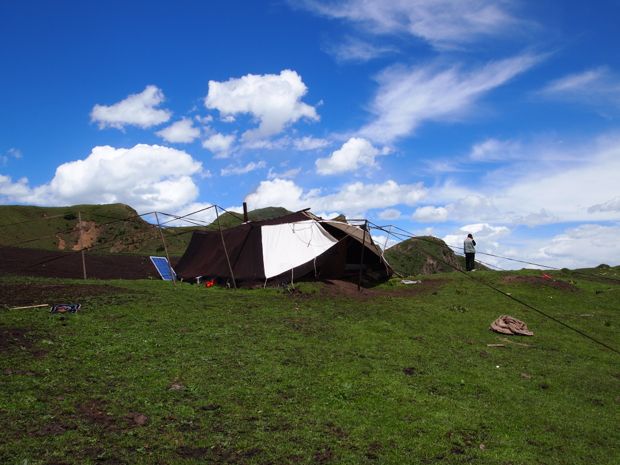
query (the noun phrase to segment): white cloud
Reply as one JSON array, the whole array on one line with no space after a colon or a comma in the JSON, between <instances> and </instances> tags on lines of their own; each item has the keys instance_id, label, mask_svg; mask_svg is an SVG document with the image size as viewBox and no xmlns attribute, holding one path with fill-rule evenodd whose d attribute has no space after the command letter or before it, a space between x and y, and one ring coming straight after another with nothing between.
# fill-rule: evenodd
<instances>
[{"instance_id":1,"label":"white cloud","mask_svg":"<svg viewBox=\"0 0 620 465\"><path fill-rule=\"evenodd\" d=\"M193 120L186 118L184 118L157 132L156 134L171 143L190 143L200 136L200 129L193 126Z\"/></svg>"},{"instance_id":2,"label":"white cloud","mask_svg":"<svg viewBox=\"0 0 620 465\"><path fill-rule=\"evenodd\" d=\"M427 42L436 48L451 48L483 38L513 34L518 26L523 27L523 22L516 19L507 9L509 3L490 0L478 0L474 2L464 2L460 0L401 0L383 1L347 0L335 1L305 0L300 4L311 10L325 16L350 21L360 26L370 33L392 35L410 34Z\"/></svg>"},{"instance_id":3,"label":"white cloud","mask_svg":"<svg viewBox=\"0 0 620 465\"><path fill-rule=\"evenodd\" d=\"M315 108L301 101L302 97L307 93L307 88L298 73L291 70L283 70L279 75L273 74L257 75L249 74L237 79L233 78L225 82L209 81L209 87L208 94L205 99L205 106L210 109L216 109L225 117L240 114L250 114L260 122L258 128L244 132L244 138L249 140L266 138L281 132L286 126L295 122L302 118L313 120L319 120Z\"/></svg>"},{"instance_id":4,"label":"white cloud","mask_svg":"<svg viewBox=\"0 0 620 465\"><path fill-rule=\"evenodd\" d=\"M4 154L0 154L0 164L5 165L12 159L21 159L22 157L22 153L19 149L12 147L7 150Z\"/></svg>"},{"instance_id":5,"label":"white cloud","mask_svg":"<svg viewBox=\"0 0 620 465\"><path fill-rule=\"evenodd\" d=\"M485 220L497 220L499 213L492 199L482 195L473 193L464 194L456 189L454 192L460 194L451 202L447 203L443 206L436 206L428 205L417 208L412 217L415 221L426 222L465 221L474 219ZM441 188L433 191L429 197L437 199L443 195L438 192ZM443 196L447 195L444 191Z\"/></svg>"},{"instance_id":6,"label":"white cloud","mask_svg":"<svg viewBox=\"0 0 620 465\"><path fill-rule=\"evenodd\" d=\"M116 148L108 146L96 146L85 159L64 163L57 168L54 178L49 183L33 188L28 187L27 180L23 179L13 184L7 177L0 178L0 195L5 199L13 202L43 205L54 205L125 203L130 205L140 212L156 210L171 211L192 201L198 196L198 188L191 177L201 173L202 165L185 152L166 147L155 145L139 144L131 148Z\"/></svg>"},{"instance_id":7,"label":"white cloud","mask_svg":"<svg viewBox=\"0 0 620 465\"><path fill-rule=\"evenodd\" d=\"M212 204L208 203L193 202L182 207L174 212L174 215L178 217L185 217L178 220L166 220L169 221L166 225L173 226L185 226L204 225L212 223L216 218L215 208Z\"/></svg>"},{"instance_id":8,"label":"white cloud","mask_svg":"<svg viewBox=\"0 0 620 465\"><path fill-rule=\"evenodd\" d=\"M620 212L620 196L617 196L612 199L592 206L588 208L588 213L605 212Z\"/></svg>"},{"instance_id":9,"label":"white cloud","mask_svg":"<svg viewBox=\"0 0 620 465\"><path fill-rule=\"evenodd\" d=\"M375 158L381 152L366 139L354 137L345 142L341 148L333 152L330 157L317 159L315 163L319 174L325 175L329 175L341 173L349 171L354 171L363 166L371 167L375 165Z\"/></svg>"},{"instance_id":10,"label":"white cloud","mask_svg":"<svg viewBox=\"0 0 620 465\"><path fill-rule=\"evenodd\" d=\"M332 43L328 46L326 51L332 55L338 62L365 62L395 51L393 47L373 43L356 38L348 37L341 43Z\"/></svg>"},{"instance_id":11,"label":"white cloud","mask_svg":"<svg viewBox=\"0 0 620 465\"><path fill-rule=\"evenodd\" d=\"M168 121L172 114L167 110L160 109L156 108L165 100L163 92L157 87L153 85L148 85L145 90L138 94L133 94L121 101L109 106L97 104L93 107L90 115L91 121L97 123L100 129L110 127L121 129L128 125L132 125L144 128L155 126Z\"/></svg>"},{"instance_id":12,"label":"white cloud","mask_svg":"<svg viewBox=\"0 0 620 465\"><path fill-rule=\"evenodd\" d=\"M488 92L504 84L516 76L526 71L542 58L528 54L524 54L515 57L493 62L472 71L464 71L457 66L443 68L436 64L412 68L394 67L383 72L378 76L379 89L370 107L371 112L376 116L375 120L361 129L360 134L376 141L389 142L399 137L411 135L420 124L426 121L442 121L453 120L464 115L472 106L474 102Z\"/></svg>"},{"instance_id":13,"label":"white cloud","mask_svg":"<svg viewBox=\"0 0 620 465\"><path fill-rule=\"evenodd\" d=\"M278 178L283 179L295 178L301 172L301 168L293 168L283 171L277 172L270 168L268 173L267 178L271 180Z\"/></svg>"},{"instance_id":14,"label":"white cloud","mask_svg":"<svg viewBox=\"0 0 620 465\"><path fill-rule=\"evenodd\" d=\"M552 238L549 244L539 248L534 257L537 261L542 261L544 265L573 268L580 267L591 267L603 263L614 265L620 263L620 243L618 239L620 235L620 225L607 226L596 224L584 224L575 228L569 229L563 233Z\"/></svg>"},{"instance_id":15,"label":"white cloud","mask_svg":"<svg viewBox=\"0 0 620 465\"><path fill-rule=\"evenodd\" d=\"M520 147L520 146L517 142L509 140L500 140L493 138L489 138L473 146L470 153L470 158L475 161L500 161L509 159L513 157Z\"/></svg>"},{"instance_id":16,"label":"white cloud","mask_svg":"<svg viewBox=\"0 0 620 465\"><path fill-rule=\"evenodd\" d=\"M612 134L595 138L589 137L586 142L574 141L528 145L521 148L522 153L534 154L523 160L512 159L510 164L504 165L496 172L488 172L484 180L479 186L467 187L449 181L431 189L428 196L436 204L420 208L416 219L422 219L421 215L431 213L433 208L444 208L447 212L447 220L472 222L481 221L532 226L567 222L588 221L615 221L620 219L620 209L616 200L620 195L620 185L617 180L620 169L620 135ZM439 219L443 216L443 210L438 210ZM424 221L431 221L431 217L424 217Z\"/></svg>"},{"instance_id":17,"label":"white cloud","mask_svg":"<svg viewBox=\"0 0 620 465\"><path fill-rule=\"evenodd\" d=\"M202 146L215 154L215 158L227 158L230 154L232 150L236 137L232 134L226 135L219 133L215 133L210 136L202 142Z\"/></svg>"},{"instance_id":18,"label":"white cloud","mask_svg":"<svg viewBox=\"0 0 620 465\"><path fill-rule=\"evenodd\" d=\"M316 189L305 192L302 188L290 180L274 179L275 180L262 181L255 191L246 197L246 201L254 208L259 208L271 206L282 206L291 210L298 210L310 207L314 211L329 211L342 213L349 217L361 217L370 209L384 208L400 204L409 205L416 205L426 194L426 190L421 183L400 185L394 181L390 180L380 184L366 184L359 182L344 185L334 193L322 195L321 191Z\"/></svg>"},{"instance_id":19,"label":"white cloud","mask_svg":"<svg viewBox=\"0 0 620 465\"><path fill-rule=\"evenodd\" d=\"M395 220L400 218L401 217L401 213L399 210L391 208L392 209L387 209L382 211L378 213L379 218L385 220Z\"/></svg>"},{"instance_id":20,"label":"white cloud","mask_svg":"<svg viewBox=\"0 0 620 465\"><path fill-rule=\"evenodd\" d=\"M573 160L561 163L557 161L546 166L540 163L521 173L515 173L504 186L498 186L498 191L493 193L495 204L499 210L518 219L530 213L546 212L545 217L556 217L558 222L604 220L616 220L620 218L619 211L602 208L591 208L592 206L603 205L611 198L620 196L620 185L617 180L620 169L620 136L600 137L591 143L574 144L564 150L570 153Z\"/></svg>"},{"instance_id":21,"label":"white cloud","mask_svg":"<svg viewBox=\"0 0 620 465\"><path fill-rule=\"evenodd\" d=\"M620 102L620 77L613 73L607 67L598 67L581 72L568 75L550 82L538 93L544 96L597 105L612 105L617 106Z\"/></svg>"},{"instance_id":22,"label":"white cloud","mask_svg":"<svg viewBox=\"0 0 620 465\"><path fill-rule=\"evenodd\" d=\"M220 175L222 176L237 175L246 174L255 170L265 168L267 163L264 161L260 161L258 162L251 162L243 166L229 166L225 168L221 169Z\"/></svg>"},{"instance_id":23,"label":"white cloud","mask_svg":"<svg viewBox=\"0 0 620 465\"><path fill-rule=\"evenodd\" d=\"M440 222L447 221L449 216L448 208L442 207L424 206L416 209L416 210L412 216L414 220L422 222Z\"/></svg>"},{"instance_id":24,"label":"white cloud","mask_svg":"<svg viewBox=\"0 0 620 465\"><path fill-rule=\"evenodd\" d=\"M32 189L29 187L27 178L21 178L16 182L12 181L11 177L0 174L0 197L2 204L19 203L27 203L29 198L32 194Z\"/></svg>"},{"instance_id":25,"label":"white cloud","mask_svg":"<svg viewBox=\"0 0 620 465\"><path fill-rule=\"evenodd\" d=\"M371 235L372 239L376 245L380 247L382 250L386 250L402 241L390 235L372 232Z\"/></svg>"},{"instance_id":26,"label":"white cloud","mask_svg":"<svg viewBox=\"0 0 620 465\"><path fill-rule=\"evenodd\" d=\"M309 135L304 137L298 138L292 140L293 147L297 150L302 151L310 151L320 149L330 145L330 142L326 139L310 137Z\"/></svg>"},{"instance_id":27,"label":"white cloud","mask_svg":"<svg viewBox=\"0 0 620 465\"><path fill-rule=\"evenodd\" d=\"M213 119L212 115L207 115L203 116L199 115L197 115L194 117L196 121L205 126L206 126L213 121Z\"/></svg>"}]
</instances>

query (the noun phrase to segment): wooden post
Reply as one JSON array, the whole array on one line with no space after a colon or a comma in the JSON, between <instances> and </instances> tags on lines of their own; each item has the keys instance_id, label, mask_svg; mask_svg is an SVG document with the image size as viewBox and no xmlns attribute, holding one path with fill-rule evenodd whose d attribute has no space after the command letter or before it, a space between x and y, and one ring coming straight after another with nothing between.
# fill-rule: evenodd
<instances>
[{"instance_id":1,"label":"wooden post","mask_svg":"<svg viewBox=\"0 0 620 465\"><path fill-rule=\"evenodd\" d=\"M83 279L86 280L87 278L86 268L85 263L85 257L83 243L83 239L82 235L83 231L83 226L81 218L81 213L79 210L78 215L79 236L78 243L81 252L81 256L83 273Z\"/></svg>"},{"instance_id":2,"label":"wooden post","mask_svg":"<svg viewBox=\"0 0 620 465\"><path fill-rule=\"evenodd\" d=\"M247 206L247 203L245 202L243 202L243 222L246 223L249 221Z\"/></svg>"},{"instance_id":3,"label":"wooden post","mask_svg":"<svg viewBox=\"0 0 620 465\"><path fill-rule=\"evenodd\" d=\"M365 220L363 228L364 233L363 234L362 249L361 253L360 266L359 274L358 287L358 291L362 290L361 289L362 273L363 269L363 265L365 246L365 242L367 226L367 220Z\"/></svg>"},{"instance_id":4,"label":"wooden post","mask_svg":"<svg viewBox=\"0 0 620 465\"><path fill-rule=\"evenodd\" d=\"M171 274L173 284L176 288L176 277L172 268L167 246L159 220L157 212L154 212L157 223L158 228L165 252L168 263L169 270Z\"/></svg>"},{"instance_id":5,"label":"wooden post","mask_svg":"<svg viewBox=\"0 0 620 465\"><path fill-rule=\"evenodd\" d=\"M235 289L237 288L233 270L231 265L229 256L227 252L226 244L225 243L221 226L219 219L218 206L217 208L217 204L215 207L216 217L220 234L221 239L224 250L225 255L229 269L230 274L233 281L233 285Z\"/></svg>"}]
</instances>

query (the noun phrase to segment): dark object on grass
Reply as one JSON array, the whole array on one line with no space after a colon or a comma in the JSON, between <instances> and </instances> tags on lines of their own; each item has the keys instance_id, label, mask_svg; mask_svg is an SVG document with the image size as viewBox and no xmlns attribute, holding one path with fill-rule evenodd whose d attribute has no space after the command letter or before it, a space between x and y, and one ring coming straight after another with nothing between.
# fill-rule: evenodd
<instances>
[{"instance_id":1,"label":"dark object on grass","mask_svg":"<svg viewBox=\"0 0 620 465\"><path fill-rule=\"evenodd\" d=\"M533 336L534 333L528 329L525 323L515 318L508 315L502 315L493 322L491 323L490 328L493 331L504 334L513 335L518 335Z\"/></svg>"},{"instance_id":2,"label":"dark object on grass","mask_svg":"<svg viewBox=\"0 0 620 465\"><path fill-rule=\"evenodd\" d=\"M75 313L80 310L81 306L82 305L78 303L76 304L68 304L62 303L64 304L53 304L51 308L50 313L58 313L62 314L67 313Z\"/></svg>"}]
</instances>

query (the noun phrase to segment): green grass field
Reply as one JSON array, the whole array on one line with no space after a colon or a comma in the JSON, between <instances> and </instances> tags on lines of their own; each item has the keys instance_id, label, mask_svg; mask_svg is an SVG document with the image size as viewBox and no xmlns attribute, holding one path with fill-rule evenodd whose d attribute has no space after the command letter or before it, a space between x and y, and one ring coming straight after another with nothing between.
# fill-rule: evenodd
<instances>
[{"instance_id":1,"label":"green grass field","mask_svg":"<svg viewBox=\"0 0 620 465\"><path fill-rule=\"evenodd\" d=\"M228 290L154 281L86 281L90 285L116 286L117 291L81 298L82 310L74 315L52 315L45 309L0 310L0 464L451 464L616 464L620 462L620 356L457 272L422 278L423 284L405 286L393 281L360 295L336 294L327 284L303 283L295 289ZM555 283L540 280L540 272L523 271L511 273L477 272L472 277L489 283L618 349L620 286L617 282L587 279L569 272L554 274ZM526 321L534 337L501 336L488 330L490 322L504 313ZM80 286L85 282L3 277L0 286L23 284L39 288L58 284Z\"/></svg>"}]
</instances>

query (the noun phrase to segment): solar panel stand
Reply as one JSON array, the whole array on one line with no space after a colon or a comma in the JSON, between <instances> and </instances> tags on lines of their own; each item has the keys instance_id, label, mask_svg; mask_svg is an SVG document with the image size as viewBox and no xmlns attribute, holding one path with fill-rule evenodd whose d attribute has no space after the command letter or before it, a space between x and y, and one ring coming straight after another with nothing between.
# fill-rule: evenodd
<instances>
[{"instance_id":1,"label":"solar panel stand","mask_svg":"<svg viewBox=\"0 0 620 465\"><path fill-rule=\"evenodd\" d=\"M164 249L168 263L169 269L172 279L173 284L176 288L176 278L173 270L171 264L167 246L159 220L157 212L155 212L155 216L162 241L164 248Z\"/></svg>"}]
</instances>

